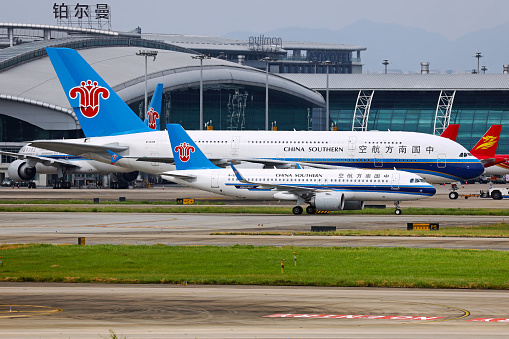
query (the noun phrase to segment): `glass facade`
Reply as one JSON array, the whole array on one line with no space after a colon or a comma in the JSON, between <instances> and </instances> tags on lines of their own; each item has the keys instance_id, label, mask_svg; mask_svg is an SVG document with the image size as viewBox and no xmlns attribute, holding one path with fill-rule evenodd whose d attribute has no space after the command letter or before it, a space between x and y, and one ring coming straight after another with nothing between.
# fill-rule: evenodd
<instances>
[{"instance_id":1,"label":"glass facade","mask_svg":"<svg viewBox=\"0 0 509 339\"><path fill-rule=\"evenodd\" d=\"M240 86L222 84L204 87L204 123L211 121L214 130L265 130L265 89L260 87ZM368 130L412 131L432 134L434 119L440 91L387 91L377 90L374 94L370 111ZM460 124L457 141L470 150L489 128L493 124L509 125L509 97L506 91L456 91L450 122ZM274 123L278 130L325 130L325 108L314 108L307 102L279 92L269 91L269 129ZM180 123L187 129L199 129L199 88L188 88L163 93L163 111L161 115L161 128L164 129L166 123ZM0 114L0 142L20 142L29 140L42 139L80 138L84 135L81 130L45 130L21 120ZM348 131L352 129L352 122L358 91L346 90L330 90L330 122L335 122L338 130ZM509 139L504 136L504 126L497 151L500 154L509 154ZM133 110L143 116L143 100L129 104ZM321 93L325 99L325 90ZM312 112L313 120L309 119Z\"/></svg>"},{"instance_id":2,"label":"glass facade","mask_svg":"<svg viewBox=\"0 0 509 339\"><path fill-rule=\"evenodd\" d=\"M46 130L31 124L25 121L8 116L0 114L0 142L23 142L32 140L43 139L81 138L84 137L82 130Z\"/></svg>"},{"instance_id":3,"label":"glass facade","mask_svg":"<svg viewBox=\"0 0 509 339\"><path fill-rule=\"evenodd\" d=\"M440 91L375 91L371 104L368 126L368 130L412 131L433 134L435 114ZM451 115L450 123L460 124L457 141L468 149L472 148L475 144L493 124L509 125L509 97L506 91L493 91L457 91L454 100ZM351 130L358 91L330 91L330 120L336 123L338 130ZM497 149L498 154L509 154L509 138L503 138L504 128ZM325 98L325 92L321 93Z\"/></svg>"},{"instance_id":4,"label":"glass facade","mask_svg":"<svg viewBox=\"0 0 509 339\"><path fill-rule=\"evenodd\" d=\"M265 130L265 89L257 87L224 85L213 86L205 86L203 94L203 119L204 123L211 121L214 130ZM187 88L189 89L166 92L163 98L163 111L161 115L161 129L165 128L164 123L179 123L186 129L199 130L200 94L199 88ZM269 91L269 130L273 123L281 130L308 130L308 113L309 103L289 95ZM143 101L138 101L129 105L132 109L142 115Z\"/></svg>"}]
</instances>

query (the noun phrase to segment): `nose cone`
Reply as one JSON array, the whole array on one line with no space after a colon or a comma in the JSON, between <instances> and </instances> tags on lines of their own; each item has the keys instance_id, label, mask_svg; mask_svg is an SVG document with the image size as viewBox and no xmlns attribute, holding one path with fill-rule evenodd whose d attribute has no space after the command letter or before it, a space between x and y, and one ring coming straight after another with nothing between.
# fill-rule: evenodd
<instances>
[{"instance_id":1,"label":"nose cone","mask_svg":"<svg viewBox=\"0 0 509 339\"><path fill-rule=\"evenodd\" d=\"M429 184L425 186L424 186L422 190L423 193L427 195L432 196L436 193L436 191L435 187Z\"/></svg>"},{"instance_id":2,"label":"nose cone","mask_svg":"<svg viewBox=\"0 0 509 339\"><path fill-rule=\"evenodd\" d=\"M483 165L480 161L476 159L476 160L466 164L462 165L462 179L471 179L475 178L479 176L483 173L485 169Z\"/></svg>"}]
</instances>

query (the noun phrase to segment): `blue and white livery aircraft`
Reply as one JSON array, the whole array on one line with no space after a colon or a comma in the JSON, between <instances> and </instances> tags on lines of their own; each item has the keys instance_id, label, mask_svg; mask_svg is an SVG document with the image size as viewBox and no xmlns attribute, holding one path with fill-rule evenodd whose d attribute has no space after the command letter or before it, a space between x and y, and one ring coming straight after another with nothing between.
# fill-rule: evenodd
<instances>
[{"instance_id":1,"label":"blue and white livery aircraft","mask_svg":"<svg viewBox=\"0 0 509 339\"><path fill-rule=\"evenodd\" d=\"M331 168L399 169L417 174L430 183L455 182L477 177L483 172L483 165L462 146L451 140L428 134L408 132L374 131L360 132L350 131L189 131L190 135L214 164L221 166L246 162L253 166L277 167L286 168L300 164L317 168ZM40 140L31 143L35 146L76 155L85 154L93 160L110 163L110 151L123 157L115 165L149 173L158 174L175 168L167 133L149 129L109 86L75 50L62 48L46 48L48 55L85 134L86 139Z\"/></svg>"},{"instance_id":2,"label":"blue and white livery aircraft","mask_svg":"<svg viewBox=\"0 0 509 339\"><path fill-rule=\"evenodd\" d=\"M167 128L177 171L163 172L162 177L186 186L223 195L256 200L285 200L296 201L296 205L293 209L293 214L300 214L304 211L300 204L307 203L306 213L313 214L317 210L334 211L348 209L363 209L365 201L396 201L396 207L395 214L401 214L398 201L416 200L433 196L437 190L416 174L395 170L334 169L238 169L233 165L229 168L220 168L211 163L196 144L179 124L168 124Z\"/></svg>"},{"instance_id":3,"label":"blue and white livery aircraft","mask_svg":"<svg viewBox=\"0 0 509 339\"><path fill-rule=\"evenodd\" d=\"M84 174L115 173L116 179L109 183L111 188L127 188L127 182L137 179L139 172L126 167L116 166L113 161L109 164L89 159L79 155L66 154L30 146L23 146L18 153L0 151L0 155L6 155L17 159L10 164L8 168L8 177L17 182L28 181L28 188L36 188L35 182L32 181L37 174L58 174L59 180L53 184L53 188L71 188L71 183L65 180L66 174ZM163 84L157 84L157 85L146 113L144 123L152 130L160 130L160 116L163 88Z\"/></svg>"}]
</instances>

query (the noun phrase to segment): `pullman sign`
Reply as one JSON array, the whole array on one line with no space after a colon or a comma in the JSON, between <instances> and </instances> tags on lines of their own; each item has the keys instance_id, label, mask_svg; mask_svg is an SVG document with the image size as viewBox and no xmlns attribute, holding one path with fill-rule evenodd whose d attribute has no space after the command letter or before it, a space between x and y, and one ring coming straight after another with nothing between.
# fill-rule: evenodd
<instances>
[{"instance_id":1,"label":"pullman sign","mask_svg":"<svg viewBox=\"0 0 509 339\"><path fill-rule=\"evenodd\" d=\"M283 48L282 45L282 38L278 37L265 37L263 34L257 37L253 36L249 37L249 47L251 50L262 51L276 51Z\"/></svg>"}]
</instances>

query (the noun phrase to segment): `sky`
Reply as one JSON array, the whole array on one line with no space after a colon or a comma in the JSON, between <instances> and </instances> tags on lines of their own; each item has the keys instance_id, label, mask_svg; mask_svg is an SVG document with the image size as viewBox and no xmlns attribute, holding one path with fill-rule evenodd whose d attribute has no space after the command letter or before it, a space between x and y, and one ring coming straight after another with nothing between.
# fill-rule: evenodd
<instances>
[{"instance_id":1,"label":"sky","mask_svg":"<svg viewBox=\"0 0 509 339\"><path fill-rule=\"evenodd\" d=\"M491 28L509 21L509 0L368 0L357 1L331 0L258 0L254 1L236 0L144 0L84 0L80 4L108 3L111 7L112 30L129 31L138 26L146 33L165 33L221 36L231 32L242 31L258 32L262 34L276 29L289 27L322 28L333 30L340 29L362 19L423 29L430 32L438 33L448 39L455 39L471 32L486 28ZM0 22L8 23L12 22L19 23L57 24L52 11L55 1L41 0L2 0L0 15ZM75 6L79 1L59 1L58 3Z\"/></svg>"}]
</instances>

